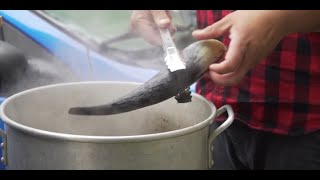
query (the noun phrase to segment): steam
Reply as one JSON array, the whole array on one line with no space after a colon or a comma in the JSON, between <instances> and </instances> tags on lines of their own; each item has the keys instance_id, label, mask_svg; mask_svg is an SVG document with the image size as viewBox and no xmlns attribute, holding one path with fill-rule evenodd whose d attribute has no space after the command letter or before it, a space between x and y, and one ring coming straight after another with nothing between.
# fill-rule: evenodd
<instances>
[{"instance_id":1,"label":"steam","mask_svg":"<svg viewBox=\"0 0 320 180\"><path fill-rule=\"evenodd\" d=\"M165 68L164 57L164 53L161 47L155 47L148 44L141 37L136 37L129 39L124 39L110 43L111 44L105 43L111 39L115 39L124 34L130 32L130 28L129 30L131 10L113 10L111 11L75 11L67 14L73 16L71 19L58 17L57 13L54 11L46 11L51 16L56 17L66 29L83 40L86 43L87 47L94 47L90 50L96 50L110 59L123 64L136 66L144 68L160 70ZM21 91L36 87L58 83L80 81L66 65L60 61L30 57L28 59L28 66L25 72L21 72L14 75L18 80L14 82L6 82L1 84L0 96L4 96L6 97ZM66 56L61 58L72 58L77 59L73 62L86 63L90 69L90 58L85 62L76 61L80 57L76 54L66 53L69 51L61 47L57 47L54 49L61 52L63 51ZM186 40L181 38L180 44L184 47L191 43L188 38L192 37L188 34ZM177 45L179 49L179 41Z\"/></svg>"},{"instance_id":2,"label":"steam","mask_svg":"<svg viewBox=\"0 0 320 180\"><path fill-rule=\"evenodd\" d=\"M24 72L18 72L11 75L17 77L13 78L17 80L7 82L9 81L2 82L1 87L1 92L0 96L7 97L25 90L42 86L60 83L69 82L79 81L79 79L64 65L54 61L48 61L47 59L29 58L28 61L28 65Z\"/></svg>"}]
</instances>

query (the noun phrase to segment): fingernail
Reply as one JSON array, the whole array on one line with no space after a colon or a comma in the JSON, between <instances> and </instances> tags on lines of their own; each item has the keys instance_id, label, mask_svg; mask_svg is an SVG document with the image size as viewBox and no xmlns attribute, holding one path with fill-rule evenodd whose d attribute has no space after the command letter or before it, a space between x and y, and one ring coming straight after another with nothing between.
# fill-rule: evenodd
<instances>
[{"instance_id":1,"label":"fingernail","mask_svg":"<svg viewBox=\"0 0 320 180\"><path fill-rule=\"evenodd\" d=\"M216 66L214 65L216 64L212 64L209 66L209 70L214 71Z\"/></svg>"},{"instance_id":2,"label":"fingernail","mask_svg":"<svg viewBox=\"0 0 320 180\"><path fill-rule=\"evenodd\" d=\"M195 30L194 29L193 34L197 34L201 33L202 30Z\"/></svg>"},{"instance_id":3,"label":"fingernail","mask_svg":"<svg viewBox=\"0 0 320 180\"><path fill-rule=\"evenodd\" d=\"M169 19L165 18L161 19L159 21L160 26L161 25L167 25L169 23Z\"/></svg>"}]
</instances>

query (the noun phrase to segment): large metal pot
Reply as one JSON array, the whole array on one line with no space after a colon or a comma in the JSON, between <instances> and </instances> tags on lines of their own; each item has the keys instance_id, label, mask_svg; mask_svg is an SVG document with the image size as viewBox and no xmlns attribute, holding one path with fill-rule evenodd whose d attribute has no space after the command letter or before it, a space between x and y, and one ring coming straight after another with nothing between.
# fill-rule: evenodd
<instances>
[{"instance_id":1,"label":"large metal pot","mask_svg":"<svg viewBox=\"0 0 320 180\"><path fill-rule=\"evenodd\" d=\"M3 142L3 156L2 160L6 165L8 169L208 169L213 161L211 157L211 143L214 138L227 128L233 121L233 112L230 106L226 105L217 110L215 106L200 95L192 94L192 103L178 104L174 98L155 105L126 113L108 116L95 116L91 117L71 115L67 113L69 107L81 105L95 105L110 101L127 93L140 85L139 83L112 82L82 82L80 83L69 83L46 86L23 91L6 99L1 105L1 117L5 124L5 131L1 131ZM215 118L224 112L228 112L228 118L222 125L210 133L209 126Z\"/></svg>"}]
</instances>

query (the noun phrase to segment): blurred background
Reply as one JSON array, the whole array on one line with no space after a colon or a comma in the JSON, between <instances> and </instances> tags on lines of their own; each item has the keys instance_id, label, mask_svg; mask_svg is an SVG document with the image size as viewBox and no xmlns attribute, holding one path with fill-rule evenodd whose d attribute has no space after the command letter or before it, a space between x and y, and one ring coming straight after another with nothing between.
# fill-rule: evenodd
<instances>
[{"instance_id":1,"label":"blurred background","mask_svg":"<svg viewBox=\"0 0 320 180\"><path fill-rule=\"evenodd\" d=\"M161 68L163 64L161 60L162 58L161 49L158 49L150 45L138 37L133 37L130 33L130 17L132 13L132 10L46 10L45 13L59 22L67 29L80 37L92 46L99 46L103 54L124 63L144 67L157 69ZM194 10L171 10L171 14L173 15L173 22L177 28L176 39L177 47L182 50L185 47L193 42L194 40L191 35L192 30L196 29L196 15Z\"/></svg>"}]
</instances>

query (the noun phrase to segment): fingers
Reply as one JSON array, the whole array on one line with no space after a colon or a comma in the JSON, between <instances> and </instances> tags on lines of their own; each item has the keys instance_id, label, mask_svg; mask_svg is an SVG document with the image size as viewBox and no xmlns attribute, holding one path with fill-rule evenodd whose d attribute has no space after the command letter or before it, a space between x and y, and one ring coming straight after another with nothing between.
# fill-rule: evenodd
<instances>
[{"instance_id":1,"label":"fingers","mask_svg":"<svg viewBox=\"0 0 320 180\"><path fill-rule=\"evenodd\" d=\"M228 49L226 53L225 59L219 63L214 63L209 66L209 74L211 78L214 82L216 84L227 86L234 85L240 82L240 81L248 70L243 65L243 64L247 47L242 38L238 35L237 31L229 35L231 40ZM224 35L228 34L232 26L232 20L227 16L219 21L201 30L197 30L193 32L193 37L199 40L210 39L217 38Z\"/></svg>"},{"instance_id":2,"label":"fingers","mask_svg":"<svg viewBox=\"0 0 320 180\"><path fill-rule=\"evenodd\" d=\"M245 51L242 56L244 57L236 62L240 62L240 64L234 65L228 65L225 67L238 67L234 69L232 68L226 70L222 68L221 71L217 72L216 69L218 68L212 68L213 65L210 65L209 69L210 69L209 73L211 78L215 84L226 86L231 86L236 85L241 82L241 81L247 72L251 69L254 64L255 60L257 57L255 54L256 52L248 46L244 51ZM224 63L227 64L231 61L229 60L229 62ZM222 64L221 67L223 66ZM232 69L234 70L229 70Z\"/></svg>"},{"instance_id":3,"label":"fingers","mask_svg":"<svg viewBox=\"0 0 320 180\"><path fill-rule=\"evenodd\" d=\"M171 35L174 35L176 31L176 28L172 22L172 16L170 12L171 11L159 10L152 10L151 13L153 17L154 21L157 26L157 27L162 28L168 28Z\"/></svg>"},{"instance_id":4,"label":"fingers","mask_svg":"<svg viewBox=\"0 0 320 180\"><path fill-rule=\"evenodd\" d=\"M161 36L160 35L157 28L153 26L155 25L154 24L149 22L150 21L146 21L142 23L141 23L138 28L137 27L139 33L138 35L144 39L147 42L155 46L161 46L162 44Z\"/></svg>"},{"instance_id":5,"label":"fingers","mask_svg":"<svg viewBox=\"0 0 320 180\"><path fill-rule=\"evenodd\" d=\"M171 22L171 18L168 16L167 11L161 10L152 10L151 13L153 17L154 21L158 27L162 28L166 28L170 26Z\"/></svg>"},{"instance_id":6,"label":"fingers","mask_svg":"<svg viewBox=\"0 0 320 180\"><path fill-rule=\"evenodd\" d=\"M228 50L226 53L225 60L224 60L219 63L217 63L210 65L209 69L219 74L226 74L231 72L235 72L239 67L244 60L246 52L248 47L244 40L237 35L239 34L234 34L234 36L231 36L231 41L229 45Z\"/></svg>"},{"instance_id":7,"label":"fingers","mask_svg":"<svg viewBox=\"0 0 320 180\"><path fill-rule=\"evenodd\" d=\"M223 35L223 34L227 33L231 26L231 23L227 20L229 19L225 17L219 21L201 30L194 30L192 34L195 39L202 40L207 39L216 38Z\"/></svg>"},{"instance_id":8,"label":"fingers","mask_svg":"<svg viewBox=\"0 0 320 180\"><path fill-rule=\"evenodd\" d=\"M228 73L229 74L224 74L222 75L217 73L213 71L209 71L210 76L213 82L218 85L225 86L233 86L239 84L242 79L246 73L247 72L247 68L242 68L238 70L239 71Z\"/></svg>"},{"instance_id":9,"label":"fingers","mask_svg":"<svg viewBox=\"0 0 320 180\"><path fill-rule=\"evenodd\" d=\"M225 86L229 86L238 84L249 69L249 64L245 64L251 62L245 58L248 57L252 57L251 52L249 55L249 45L245 39L237 32L233 32L229 35L231 40L224 60L219 63L214 63L209 66L209 74L214 83ZM222 20L202 30L197 32L195 31L193 35L200 39L204 39L215 38L223 35L229 33L230 26L228 21Z\"/></svg>"},{"instance_id":10,"label":"fingers","mask_svg":"<svg viewBox=\"0 0 320 180\"><path fill-rule=\"evenodd\" d=\"M160 36L158 27L165 28L167 26L172 36L176 33L176 29L172 22L172 17L169 11L161 10L153 10L151 11L143 10L141 11L133 11L131 18L131 28L132 32L143 38L145 41L153 45L157 46L161 46L162 44L161 36Z\"/></svg>"}]
</instances>

